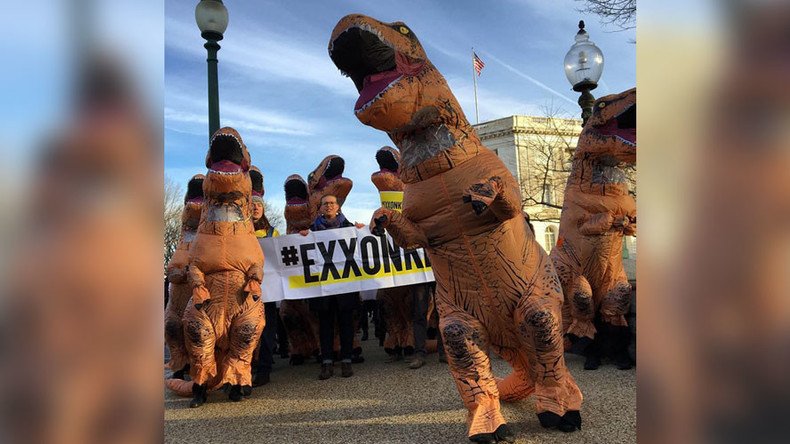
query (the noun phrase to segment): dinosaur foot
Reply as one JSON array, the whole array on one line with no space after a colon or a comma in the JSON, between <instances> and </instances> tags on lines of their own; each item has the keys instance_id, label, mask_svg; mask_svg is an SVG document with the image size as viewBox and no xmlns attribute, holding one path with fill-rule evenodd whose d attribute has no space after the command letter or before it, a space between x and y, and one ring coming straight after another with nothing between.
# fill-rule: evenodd
<instances>
[{"instance_id":1,"label":"dinosaur foot","mask_svg":"<svg viewBox=\"0 0 790 444\"><path fill-rule=\"evenodd\" d=\"M180 370L174 372L172 376L173 379L187 380L187 376L189 371L189 365L188 363L185 367Z\"/></svg>"},{"instance_id":2,"label":"dinosaur foot","mask_svg":"<svg viewBox=\"0 0 790 444\"><path fill-rule=\"evenodd\" d=\"M193 394L193 398L189 405L191 409L192 408L196 408L202 406L207 400L207 384L193 384L192 389Z\"/></svg>"},{"instance_id":3,"label":"dinosaur foot","mask_svg":"<svg viewBox=\"0 0 790 444\"><path fill-rule=\"evenodd\" d=\"M238 402L243 400L242 387L241 385L232 385L229 391L228 396L231 401Z\"/></svg>"},{"instance_id":4,"label":"dinosaur foot","mask_svg":"<svg viewBox=\"0 0 790 444\"><path fill-rule=\"evenodd\" d=\"M496 443L498 442L515 443L515 435L507 424L502 424L492 433L487 433L477 434L469 437L470 441L478 443Z\"/></svg>"},{"instance_id":5,"label":"dinosaur foot","mask_svg":"<svg viewBox=\"0 0 790 444\"><path fill-rule=\"evenodd\" d=\"M567 433L582 429L581 428L581 419L579 411L568 411L562 417L552 412L542 412L537 414L539 420L542 427L547 428L555 428Z\"/></svg>"},{"instance_id":6,"label":"dinosaur foot","mask_svg":"<svg viewBox=\"0 0 790 444\"><path fill-rule=\"evenodd\" d=\"M242 386L241 387L241 392L242 396L247 397L251 396L252 392L252 386L248 385L244 385Z\"/></svg>"}]
</instances>

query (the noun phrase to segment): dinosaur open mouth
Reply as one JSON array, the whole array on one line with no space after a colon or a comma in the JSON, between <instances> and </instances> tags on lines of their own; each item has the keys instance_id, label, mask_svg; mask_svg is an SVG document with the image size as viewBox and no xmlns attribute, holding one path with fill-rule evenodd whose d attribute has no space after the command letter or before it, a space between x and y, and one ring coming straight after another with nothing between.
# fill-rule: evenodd
<instances>
[{"instance_id":1,"label":"dinosaur open mouth","mask_svg":"<svg viewBox=\"0 0 790 444\"><path fill-rule=\"evenodd\" d=\"M360 94L355 106L355 112L359 112L365 109L394 85L406 74L412 74L423 66L424 62L414 63L400 53L396 51L390 43L383 39L378 31L366 25L351 27L339 35L332 43L330 50L330 57L343 74L351 78Z\"/></svg>"},{"instance_id":2,"label":"dinosaur open mouth","mask_svg":"<svg viewBox=\"0 0 790 444\"><path fill-rule=\"evenodd\" d=\"M203 178L193 178L188 182L187 191L185 199L185 203L203 203Z\"/></svg>"},{"instance_id":3,"label":"dinosaur open mouth","mask_svg":"<svg viewBox=\"0 0 790 444\"><path fill-rule=\"evenodd\" d=\"M221 174L237 174L242 172L250 167L245 163L241 142L232 134L222 133L214 136L211 141L209 152L209 172Z\"/></svg>"},{"instance_id":4,"label":"dinosaur open mouth","mask_svg":"<svg viewBox=\"0 0 790 444\"><path fill-rule=\"evenodd\" d=\"M253 194L260 196L262 196L264 192L263 183L263 176L261 172L255 169L251 169L249 173L251 178Z\"/></svg>"},{"instance_id":5,"label":"dinosaur open mouth","mask_svg":"<svg viewBox=\"0 0 790 444\"><path fill-rule=\"evenodd\" d=\"M288 178L285 183L285 192L286 206L299 205L305 205L308 201L308 190L307 183L300 177L295 175Z\"/></svg>"},{"instance_id":6,"label":"dinosaur open mouth","mask_svg":"<svg viewBox=\"0 0 790 444\"><path fill-rule=\"evenodd\" d=\"M395 156L391 151L386 149L382 149L377 152L375 157L380 168L380 172L387 172L395 174L399 168L399 164Z\"/></svg>"},{"instance_id":7,"label":"dinosaur open mouth","mask_svg":"<svg viewBox=\"0 0 790 444\"><path fill-rule=\"evenodd\" d=\"M334 181L343 178L342 176L344 169L345 162L343 158L338 156L331 156L327 162L326 166L323 173L319 178L317 182L313 185L313 189L319 191L325 188L329 184ZM313 184L314 178L314 172L308 176L308 182Z\"/></svg>"},{"instance_id":8,"label":"dinosaur open mouth","mask_svg":"<svg viewBox=\"0 0 790 444\"><path fill-rule=\"evenodd\" d=\"M630 106L613 119L608 120L605 125L595 127L599 134L607 136L614 136L629 145L636 146L636 104Z\"/></svg>"}]
</instances>

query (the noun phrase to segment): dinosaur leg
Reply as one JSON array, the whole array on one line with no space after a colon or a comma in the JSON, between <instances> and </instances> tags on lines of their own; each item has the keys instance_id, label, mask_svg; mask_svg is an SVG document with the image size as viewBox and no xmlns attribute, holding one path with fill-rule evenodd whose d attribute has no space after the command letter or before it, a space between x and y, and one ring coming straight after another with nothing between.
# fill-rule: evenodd
<instances>
[{"instance_id":1,"label":"dinosaur leg","mask_svg":"<svg viewBox=\"0 0 790 444\"><path fill-rule=\"evenodd\" d=\"M281 304L280 314L291 346L291 365L298 365L303 364L305 359L311 356L318 347L311 319L311 315L306 301L300 300L284 300Z\"/></svg>"},{"instance_id":2,"label":"dinosaur leg","mask_svg":"<svg viewBox=\"0 0 790 444\"><path fill-rule=\"evenodd\" d=\"M530 374L530 365L528 357L524 352L513 349L504 349L494 346L493 350L510 364L513 369L512 373L503 379L497 380L497 385L501 401L510 402L525 399L535 391L535 385Z\"/></svg>"},{"instance_id":3,"label":"dinosaur leg","mask_svg":"<svg viewBox=\"0 0 790 444\"><path fill-rule=\"evenodd\" d=\"M249 296L242 306L240 312L231 320L229 332L229 348L223 359L221 369L223 383L229 383L233 386L251 386L251 360L265 324L263 309L261 300L254 301Z\"/></svg>"},{"instance_id":4,"label":"dinosaur leg","mask_svg":"<svg viewBox=\"0 0 790 444\"><path fill-rule=\"evenodd\" d=\"M628 351L631 335L625 317L630 307L631 285L627 282L624 275L604 297L601 303L600 313L604 327L607 331L607 345L610 350L610 354L617 367L621 369L631 369L632 363Z\"/></svg>"},{"instance_id":5,"label":"dinosaur leg","mask_svg":"<svg viewBox=\"0 0 790 444\"><path fill-rule=\"evenodd\" d=\"M487 350L487 334L481 323L476 319L465 313L450 309L439 312L452 312L440 318L440 329L444 342L450 370L462 399L468 411L467 419L468 433L471 440L483 442L493 436L497 429L506 422L501 413L497 385L492 372Z\"/></svg>"},{"instance_id":6,"label":"dinosaur leg","mask_svg":"<svg viewBox=\"0 0 790 444\"><path fill-rule=\"evenodd\" d=\"M185 342L189 357L191 379L198 385L204 385L213 377L217 374L217 367L214 352L216 341L216 337L214 327L204 308L200 309L195 308L194 304L190 303L184 314L184 330Z\"/></svg>"},{"instance_id":7,"label":"dinosaur leg","mask_svg":"<svg viewBox=\"0 0 790 444\"><path fill-rule=\"evenodd\" d=\"M170 360L168 364L170 368L174 371L174 378L183 379L183 373L189 362L184 336L184 329L182 319L185 309L191 295L190 289L185 285L180 285L178 289L176 285L172 285L172 291L165 312L165 340L170 352Z\"/></svg>"},{"instance_id":8,"label":"dinosaur leg","mask_svg":"<svg viewBox=\"0 0 790 444\"><path fill-rule=\"evenodd\" d=\"M591 340L595 338L596 329L593 322L595 314L595 305L593 297L593 293L589 281L582 275L578 275L573 279L571 288L569 294L564 295L569 299L571 318L571 323L567 332L569 335L573 335L579 338L587 338Z\"/></svg>"},{"instance_id":9,"label":"dinosaur leg","mask_svg":"<svg viewBox=\"0 0 790 444\"><path fill-rule=\"evenodd\" d=\"M579 412L582 401L582 395L575 381L568 371L565 364L561 322L561 305L563 300L558 283L552 279L537 279L531 294L526 295L519 300L515 315L517 330L520 334L530 364L530 375L535 384L536 411L543 427L555 427L568 432L581 428L581 418ZM546 273L554 274L552 267L546 267Z\"/></svg>"}]
</instances>

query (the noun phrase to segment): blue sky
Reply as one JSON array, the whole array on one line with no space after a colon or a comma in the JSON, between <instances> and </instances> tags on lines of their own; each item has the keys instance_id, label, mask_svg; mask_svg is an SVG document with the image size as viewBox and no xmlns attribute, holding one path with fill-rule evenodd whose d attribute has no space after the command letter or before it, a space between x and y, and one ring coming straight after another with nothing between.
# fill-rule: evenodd
<instances>
[{"instance_id":1,"label":"blue sky","mask_svg":"<svg viewBox=\"0 0 790 444\"><path fill-rule=\"evenodd\" d=\"M367 223L373 210L379 206L377 191L370 181L370 174L378 169L373 156L379 147L392 144L383 132L361 125L352 112L357 93L350 79L341 76L327 55L328 38L336 22L348 13L362 13L387 22L401 20L407 23L423 44L430 59L444 75L471 123L475 118L471 55L472 46L486 65L477 83L480 122L516 114L540 115L542 107L552 104L575 118L580 111L576 102L578 94L570 90L562 68L563 57L572 43L579 19L584 19L591 37L604 53L605 65L600 85L593 93L596 97L628 89L636 85L636 59L635 30L615 33L613 28L602 28L596 16L584 16L575 10L579 5L572 0L430 1L350 1L302 0L297 2L227 0L230 20L219 54L220 125L238 128L248 147L253 161L265 174L266 199L282 210L284 203L283 182L293 172L305 176L329 153L346 158L346 175L355 183L343 210L350 219ZM194 173L205 172L204 160L207 147L206 52L194 19L194 2L167 0L165 11L165 176L183 185Z\"/></svg>"}]
</instances>

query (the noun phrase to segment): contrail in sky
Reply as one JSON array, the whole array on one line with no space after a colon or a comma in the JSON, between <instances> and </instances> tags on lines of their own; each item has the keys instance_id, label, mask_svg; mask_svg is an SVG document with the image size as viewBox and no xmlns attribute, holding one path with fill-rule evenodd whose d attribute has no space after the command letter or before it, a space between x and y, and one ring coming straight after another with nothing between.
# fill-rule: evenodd
<instances>
[{"instance_id":1,"label":"contrail in sky","mask_svg":"<svg viewBox=\"0 0 790 444\"><path fill-rule=\"evenodd\" d=\"M538 86L557 96L570 103L576 105L577 102L565 96L561 93L549 87L543 83L528 75L522 72L508 64L500 60L491 54L486 51L479 51L489 58L500 64L512 72L528 80Z\"/></svg>"}]
</instances>

